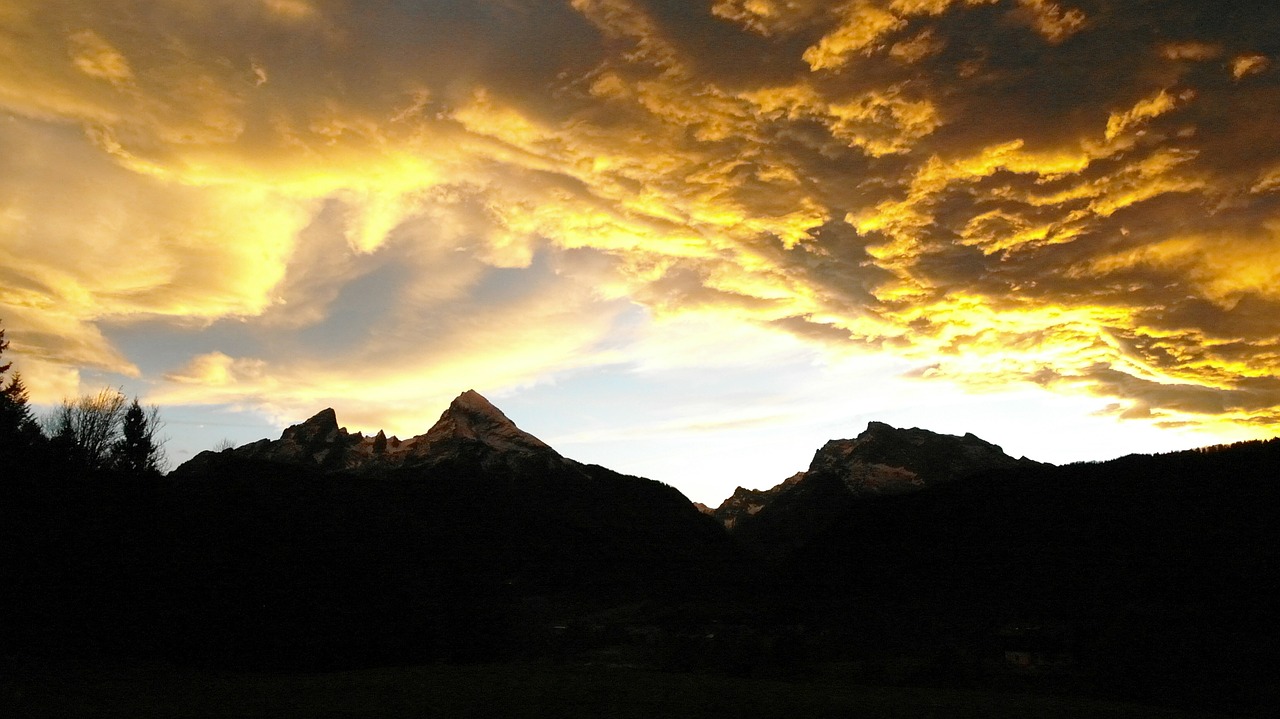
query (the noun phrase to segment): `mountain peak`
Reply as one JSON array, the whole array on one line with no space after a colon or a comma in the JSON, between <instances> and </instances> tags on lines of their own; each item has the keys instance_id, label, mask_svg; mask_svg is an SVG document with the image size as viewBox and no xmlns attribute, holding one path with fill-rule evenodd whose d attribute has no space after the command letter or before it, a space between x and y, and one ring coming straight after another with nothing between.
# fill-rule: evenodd
<instances>
[{"instance_id":1,"label":"mountain peak","mask_svg":"<svg viewBox=\"0 0 1280 719\"><path fill-rule=\"evenodd\" d=\"M477 458L487 467L568 466L572 464L544 442L520 429L496 407L476 391L467 390L455 398L427 433L403 441L382 431L368 438L359 432L352 434L338 424L335 410L327 407L305 421L286 428L278 440L263 439L234 449L235 457L317 467L324 471L343 471L384 470L404 467L433 466L465 458L469 461Z\"/></svg>"},{"instance_id":2,"label":"mountain peak","mask_svg":"<svg viewBox=\"0 0 1280 719\"><path fill-rule=\"evenodd\" d=\"M452 440L466 440L478 442L497 450L540 451L553 451L549 446L532 435L521 430L502 412L484 397L474 390L467 390L455 398L436 423L422 438L426 447L434 447Z\"/></svg>"},{"instance_id":3,"label":"mountain peak","mask_svg":"<svg viewBox=\"0 0 1280 719\"><path fill-rule=\"evenodd\" d=\"M941 434L918 428L895 428L885 423L873 421L854 439L828 441L816 454L808 472L812 475L828 475L840 477L851 492L877 494L907 491L989 470L1015 466L1020 462L1005 454L999 446L989 443L970 433L960 436Z\"/></svg>"},{"instance_id":4,"label":"mountain peak","mask_svg":"<svg viewBox=\"0 0 1280 719\"><path fill-rule=\"evenodd\" d=\"M862 433L863 435L880 433L885 432L891 432L895 430L895 428L887 423L873 420L868 422L867 429Z\"/></svg>"},{"instance_id":5,"label":"mountain peak","mask_svg":"<svg viewBox=\"0 0 1280 719\"><path fill-rule=\"evenodd\" d=\"M484 397L473 389L468 389L456 397L449 406L449 410L463 411L474 414L493 416L509 422L509 421L501 411Z\"/></svg>"},{"instance_id":6,"label":"mountain peak","mask_svg":"<svg viewBox=\"0 0 1280 719\"><path fill-rule=\"evenodd\" d=\"M800 482L805 476L806 472L798 472L778 485L769 489L749 489L739 486L732 495L717 508L710 513L728 529L732 530L739 521L755 515L771 503L779 496Z\"/></svg>"},{"instance_id":7,"label":"mountain peak","mask_svg":"<svg viewBox=\"0 0 1280 719\"><path fill-rule=\"evenodd\" d=\"M290 440L300 443L310 443L318 441L322 441L335 435L341 431L333 408L326 408L300 424L291 426L282 433L281 440Z\"/></svg>"}]
</instances>

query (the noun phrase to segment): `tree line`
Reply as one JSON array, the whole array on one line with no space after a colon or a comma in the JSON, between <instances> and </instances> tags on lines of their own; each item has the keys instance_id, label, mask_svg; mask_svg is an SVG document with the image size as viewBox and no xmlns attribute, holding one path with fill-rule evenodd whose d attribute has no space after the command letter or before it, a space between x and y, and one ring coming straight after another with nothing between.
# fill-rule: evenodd
<instances>
[{"instance_id":1,"label":"tree line","mask_svg":"<svg viewBox=\"0 0 1280 719\"><path fill-rule=\"evenodd\" d=\"M9 344L4 329L0 326L0 456L8 466L56 465L67 471L97 472L108 471L140 476L159 476L165 467L159 407L143 406L136 397L129 399L118 389L108 388L73 399L65 399L44 417L38 417L30 404L28 391L19 371L10 372L13 363L2 361Z\"/></svg>"}]
</instances>

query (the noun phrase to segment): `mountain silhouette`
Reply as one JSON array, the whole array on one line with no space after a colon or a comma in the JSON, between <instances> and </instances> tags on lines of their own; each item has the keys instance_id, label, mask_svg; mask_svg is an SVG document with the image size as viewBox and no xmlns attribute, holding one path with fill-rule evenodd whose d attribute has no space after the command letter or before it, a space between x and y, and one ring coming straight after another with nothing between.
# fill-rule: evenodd
<instances>
[{"instance_id":1,"label":"mountain silhouette","mask_svg":"<svg viewBox=\"0 0 1280 719\"><path fill-rule=\"evenodd\" d=\"M264 439L220 452L204 451L177 469L178 477L196 472L208 464L232 458L298 465L330 472L355 472L424 466L453 461L466 454L495 463L538 461L568 465L567 461L541 440L521 430L495 406L474 390L467 390L454 399L435 424L426 433L404 440L381 433L371 437L349 432L338 424L335 411L328 407L302 423L288 427L277 440Z\"/></svg>"},{"instance_id":2,"label":"mountain silhouette","mask_svg":"<svg viewBox=\"0 0 1280 719\"><path fill-rule=\"evenodd\" d=\"M100 472L65 476L56 462L0 486L7 582L0 583L0 637L8 650L64 653L75 647L189 663L296 670L445 661L482 662L565 659L609 666L711 670L800 681L814 672L837 672L851 682L1065 693L1269 716L1280 670L1274 588L1280 585L1280 440L1057 467L1014 458L973 435L953 436L873 422L857 437L824 443L806 470L767 490L739 489L710 515L668 485L572 460L524 430L477 392L459 394L430 429L410 439L347 432L332 408L243 448L201 453L166 477Z\"/></svg>"},{"instance_id":3,"label":"mountain silhouette","mask_svg":"<svg viewBox=\"0 0 1280 719\"><path fill-rule=\"evenodd\" d=\"M671 486L568 459L512 422L479 393L463 392L427 432L407 440L347 433L330 409L284 431L278 440L262 440L237 449L202 453L174 471L170 514L178 523L172 545L201 559L181 593L223 629L212 640L226 651L294 653L315 642L314 651L331 654L387 649L425 656L493 653L520 644L515 635L548 631L573 617L639 601L661 606L683 602L718 601L749 576L736 545L717 523Z\"/></svg>"},{"instance_id":4,"label":"mountain silhouette","mask_svg":"<svg viewBox=\"0 0 1280 719\"><path fill-rule=\"evenodd\" d=\"M778 560L827 528L839 516L859 501L870 497L906 494L953 482L987 471L1037 466L1034 461L1009 457L1002 449L971 434L952 436L916 428L900 429L881 422L870 422L865 430L853 439L832 440L816 451L809 469L766 491L740 489L714 512L738 538L768 558Z\"/></svg>"}]
</instances>

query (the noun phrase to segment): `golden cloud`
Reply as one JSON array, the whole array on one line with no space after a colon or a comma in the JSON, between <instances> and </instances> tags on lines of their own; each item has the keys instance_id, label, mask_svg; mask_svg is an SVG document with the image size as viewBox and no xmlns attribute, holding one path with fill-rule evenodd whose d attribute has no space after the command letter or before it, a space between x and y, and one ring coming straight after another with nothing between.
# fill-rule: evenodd
<instances>
[{"instance_id":1,"label":"golden cloud","mask_svg":"<svg viewBox=\"0 0 1280 719\"><path fill-rule=\"evenodd\" d=\"M1231 62L1231 67L1232 75L1237 81L1249 76L1265 71L1270 66L1270 59L1264 55L1258 54L1248 54L1236 57Z\"/></svg>"},{"instance_id":2,"label":"golden cloud","mask_svg":"<svg viewBox=\"0 0 1280 719\"><path fill-rule=\"evenodd\" d=\"M1084 13L1075 8L1065 8L1049 0L1017 0L1022 12L1026 14L1032 27L1049 41L1055 43L1062 42L1078 32L1085 26L1087 19Z\"/></svg>"},{"instance_id":3,"label":"golden cloud","mask_svg":"<svg viewBox=\"0 0 1280 719\"><path fill-rule=\"evenodd\" d=\"M715 0L710 12L716 17L737 22L747 29L765 36L771 36L792 32L814 21L826 13L827 4L818 0Z\"/></svg>"},{"instance_id":4,"label":"golden cloud","mask_svg":"<svg viewBox=\"0 0 1280 719\"><path fill-rule=\"evenodd\" d=\"M68 38L70 47L71 58L76 68L90 77L106 81L115 86L127 85L133 78L133 73L126 58L92 30L84 30L73 34Z\"/></svg>"},{"instance_id":5,"label":"golden cloud","mask_svg":"<svg viewBox=\"0 0 1280 719\"><path fill-rule=\"evenodd\" d=\"M230 320L287 338L331 325L361 283L399 269L414 277L389 284L349 360L366 364L377 411L405 418L436 397L414 383L457 389L467 372L504 387L617 356L598 350L622 305L638 304L659 323L712 315L736 326L777 329L831 351L888 351L979 391L1016 382L1114 398L1122 411L1159 421L1270 422L1280 401L1261 381L1280 368L1273 324L1280 151L1256 139L1271 136L1276 93L1265 46L1277 12L1261 7L1252 23L1187 28L1172 13L1121 7L1098 13L1047 0L723 0L694 8L627 0L582 0L536 7L475 2L378 7L297 0L30 3L0 0L0 141L18 150L0 157L0 310L20 352L53 378L57 367L141 371L105 330L144 320L210 326ZM201 347L164 387L166 401L250 403L293 414L345 396L351 384L304 341L273 350ZM514 305L486 281L531 286Z\"/></svg>"},{"instance_id":6,"label":"golden cloud","mask_svg":"<svg viewBox=\"0 0 1280 719\"><path fill-rule=\"evenodd\" d=\"M805 51L803 58L814 71L843 67L853 55L872 51L879 48L883 37L906 26L906 21L898 15L864 1L860 0L849 4L839 26L824 36L818 43Z\"/></svg>"},{"instance_id":7,"label":"golden cloud","mask_svg":"<svg viewBox=\"0 0 1280 719\"><path fill-rule=\"evenodd\" d=\"M802 57L814 71L840 69L857 56L870 56L884 49L888 38L908 27L913 17L940 15L954 7L975 7L994 4L1000 0L896 0L886 3L875 0L852 0L833 12L837 23L817 43L807 48ZM1053 33L1055 41L1074 30L1073 23L1084 18L1074 11L1064 15L1057 6L1036 0L1020 0L1020 4L1029 8L1032 18L1040 32ZM922 57L929 54L938 41L926 32L909 39L904 39L890 46L890 54L899 57Z\"/></svg>"},{"instance_id":8,"label":"golden cloud","mask_svg":"<svg viewBox=\"0 0 1280 719\"><path fill-rule=\"evenodd\" d=\"M1219 58L1225 50L1220 44L1194 41L1186 41L1184 42L1174 42L1163 45L1160 49L1161 54L1167 59L1176 60L1205 61Z\"/></svg>"},{"instance_id":9,"label":"golden cloud","mask_svg":"<svg viewBox=\"0 0 1280 719\"><path fill-rule=\"evenodd\" d=\"M1186 91L1181 97L1176 98L1164 89L1152 96L1141 100L1128 110L1119 112L1113 112L1108 119L1105 135L1106 141L1113 141L1122 134L1144 124L1149 120L1160 116L1175 109L1179 100L1188 101L1194 97L1194 92Z\"/></svg>"}]
</instances>

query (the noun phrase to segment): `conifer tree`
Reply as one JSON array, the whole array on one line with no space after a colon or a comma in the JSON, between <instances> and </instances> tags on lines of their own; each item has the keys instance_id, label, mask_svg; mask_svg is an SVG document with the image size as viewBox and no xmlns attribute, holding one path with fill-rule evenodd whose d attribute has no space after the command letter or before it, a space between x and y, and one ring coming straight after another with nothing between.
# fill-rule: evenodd
<instances>
[{"instance_id":1,"label":"conifer tree","mask_svg":"<svg viewBox=\"0 0 1280 719\"><path fill-rule=\"evenodd\" d=\"M8 384L0 392L0 433L16 438L20 445L29 448L43 438L37 421L29 405L28 393L19 373L15 372Z\"/></svg>"},{"instance_id":2,"label":"conifer tree","mask_svg":"<svg viewBox=\"0 0 1280 719\"><path fill-rule=\"evenodd\" d=\"M28 403L28 394L20 374L16 371L8 381L3 377L11 367L11 363L5 362L0 365L0 452L6 455L29 452L34 449L43 437ZM9 342L4 339L4 329L0 327L0 357L9 346Z\"/></svg>"},{"instance_id":3,"label":"conifer tree","mask_svg":"<svg viewBox=\"0 0 1280 719\"><path fill-rule=\"evenodd\" d=\"M156 440L156 433L158 429L157 413L153 407L151 413L143 409L136 397L125 411L121 423L121 436L113 448L114 465L119 470L138 475L153 475L159 473L161 461L160 448Z\"/></svg>"},{"instance_id":4,"label":"conifer tree","mask_svg":"<svg viewBox=\"0 0 1280 719\"><path fill-rule=\"evenodd\" d=\"M9 342L5 338L5 330L0 326L0 357L2 357L4 352L9 346ZM11 366L11 363L0 364L0 375L2 375L8 371Z\"/></svg>"}]
</instances>

